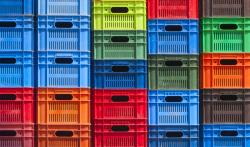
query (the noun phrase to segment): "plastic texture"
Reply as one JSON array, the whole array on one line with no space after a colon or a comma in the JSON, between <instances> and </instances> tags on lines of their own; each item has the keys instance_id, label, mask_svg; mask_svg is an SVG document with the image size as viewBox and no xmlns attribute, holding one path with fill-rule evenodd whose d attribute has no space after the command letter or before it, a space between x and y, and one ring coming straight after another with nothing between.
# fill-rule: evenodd
<instances>
[{"instance_id":1,"label":"plastic texture","mask_svg":"<svg viewBox=\"0 0 250 147\"><path fill-rule=\"evenodd\" d=\"M183 20L159 20L155 19L153 20L149 20L148 23L148 48L149 54L198 54L199 52L199 31L198 20L189 20L191 19Z\"/></svg>"},{"instance_id":2,"label":"plastic texture","mask_svg":"<svg viewBox=\"0 0 250 147\"><path fill-rule=\"evenodd\" d=\"M119 60L124 59L124 60L129 59L147 59L147 32L145 31L94 31L94 59L100 60L105 59L103 60L115 59Z\"/></svg>"},{"instance_id":3,"label":"plastic texture","mask_svg":"<svg viewBox=\"0 0 250 147\"><path fill-rule=\"evenodd\" d=\"M13 15L33 15L34 11L34 0L1 0L0 3L1 10L0 11L0 15L8 16Z\"/></svg>"}]
</instances>

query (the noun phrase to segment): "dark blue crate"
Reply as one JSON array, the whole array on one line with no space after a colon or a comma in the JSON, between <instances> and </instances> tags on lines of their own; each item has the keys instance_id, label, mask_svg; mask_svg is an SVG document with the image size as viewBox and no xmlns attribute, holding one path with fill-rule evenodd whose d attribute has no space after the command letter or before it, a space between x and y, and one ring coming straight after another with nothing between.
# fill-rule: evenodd
<instances>
[{"instance_id":1,"label":"dark blue crate","mask_svg":"<svg viewBox=\"0 0 250 147\"><path fill-rule=\"evenodd\" d=\"M250 123L249 125L243 124L217 124L209 125L207 124L203 126L203 147L249 147L250 145Z\"/></svg>"},{"instance_id":2,"label":"dark blue crate","mask_svg":"<svg viewBox=\"0 0 250 147\"><path fill-rule=\"evenodd\" d=\"M144 60L95 60L94 63L94 87L97 88L111 88L115 89L132 88L147 88L147 62Z\"/></svg>"},{"instance_id":3,"label":"dark blue crate","mask_svg":"<svg viewBox=\"0 0 250 147\"><path fill-rule=\"evenodd\" d=\"M199 126L174 126L176 125L170 126L152 126L149 125L149 130L148 134L149 138L149 144L148 142L149 147L199 147Z\"/></svg>"},{"instance_id":4,"label":"dark blue crate","mask_svg":"<svg viewBox=\"0 0 250 147\"><path fill-rule=\"evenodd\" d=\"M0 52L5 51L34 51L34 24L33 17L31 16L0 16Z\"/></svg>"},{"instance_id":5,"label":"dark blue crate","mask_svg":"<svg viewBox=\"0 0 250 147\"><path fill-rule=\"evenodd\" d=\"M5 51L0 53L0 87L4 88L9 87L33 87L34 85L34 69L33 56L33 52L21 52L23 51L15 52L9 52Z\"/></svg>"},{"instance_id":6,"label":"dark blue crate","mask_svg":"<svg viewBox=\"0 0 250 147\"><path fill-rule=\"evenodd\" d=\"M90 51L91 46L89 45L91 44L90 37L91 33L90 32L90 17L86 16L38 16L38 51L58 51L56 52L63 51Z\"/></svg>"},{"instance_id":7,"label":"dark blue crate","mask_svg":"<svg viewBox=\"0 0 250 147\"><path fill-rule=\"evenodd\" d=\"M148 99L148 107L149 121L149 125L198 125L199 123L199 90L150 90L148 94L149 98Z\"/></svg>"},{"instance_id":8,"label":"dark blue crate","mask_svg":"<svg viewBox=\"0 0 250 147\"><path fill-rule=\"evenodd\" d=\"M90 86L90 53L88 52L55 52L49 51L51 52L47 52L43 51L45 52L38 52L38 68L37 66L38 72L37 70L38 76L38 83L37 87L43 87L64 88L89 88Z\"/></svg>"},{"instance_id":9,"label":"dark blue crate","mask_svg":"<svg viewBox=\"0 0 250 147\"><path fill-rule=\"evenodd\" d=\"M156 20L149 20L148 23L148 48L149 54L198 54L199 52L199 33L198 20L192 20L188 19L184 20L158 20L154 19Z\"/></svg>"},{"instance_id":10,"label":"dark blue crate","mask_svg":"<svg viewBox=\"0 0 250 147\"><path fill-rule=\"evenodd\" d=\"M34 1L32 0L0 0L0 15L8 16L11 15L33 15L34 11Z\"/></svg>"}]
</instances>

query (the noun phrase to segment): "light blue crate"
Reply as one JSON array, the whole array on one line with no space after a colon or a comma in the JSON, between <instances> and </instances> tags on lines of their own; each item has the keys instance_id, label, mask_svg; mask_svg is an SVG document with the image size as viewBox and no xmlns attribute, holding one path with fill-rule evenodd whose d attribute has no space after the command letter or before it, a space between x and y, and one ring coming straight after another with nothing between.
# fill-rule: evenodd
<instances>
[{"instance_id":1,"label":"light blue crate","mask_svg":"<svg viewBox=\"0 0 250 147\"><path fill-rule=\"evenodd\" d=\"M0 0L0 15L8 16L13 15L34 15L34 1L32 0Z\"/></svg>"}]
</instances>

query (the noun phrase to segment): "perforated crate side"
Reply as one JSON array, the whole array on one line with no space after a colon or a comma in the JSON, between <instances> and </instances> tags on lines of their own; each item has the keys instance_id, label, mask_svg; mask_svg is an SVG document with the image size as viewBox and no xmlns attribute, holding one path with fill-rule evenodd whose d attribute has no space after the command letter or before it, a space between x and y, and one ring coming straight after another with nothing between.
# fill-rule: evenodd
<instances>
[{"instance_id":1,"label":"perforated crate side","mask_svg":"<svg viewBox=\"0 0 250 147\"><path fill-rule=\"evenodd\" d=\"M6 16L17 15L34 15L34 0L1 0L0 3L0 7L1 7L0 11L0 15Z\"/></svg>"}]
</instances>

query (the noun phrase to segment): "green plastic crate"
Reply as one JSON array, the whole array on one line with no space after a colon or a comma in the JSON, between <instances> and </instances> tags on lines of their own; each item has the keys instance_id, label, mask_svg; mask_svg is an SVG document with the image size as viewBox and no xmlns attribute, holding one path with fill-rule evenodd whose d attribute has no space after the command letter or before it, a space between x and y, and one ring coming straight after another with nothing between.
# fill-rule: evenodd
<instances>
[{"instance_id":1,"label":"green plastic crate","mask_svg":"<svg viewBox=\"0 0 250 147\"><path fill-rule=\"evenodd\" d=\"M203 18L202 21L202 52L229 52L227 53L234 52L250 52L250 18Z\"/></svg>"},{"instance_id":2,"label":"green plastic crate","mask_svg":"<svg viewBox=\"0 0 250 147\"><path fill-rule=\"evenodd\" d=\"M93 24L94 30L146 30L146 20L147 22L146 15L146 4L145 0L137 1L107 1L95 0L94 3L93 18L94 22Z\"/></svg>"},{"instance_id":3,"label":"green plastic crate","mask_svg":"<svg viewBox=\"0 0 250 147\"><path fill-rule=\"evenodd\" d=\"M198 82L199 76L199 56L197 55L151 55L149 56L148 57L149 86L149 89L152 90L183 90L198 89L199 87L199 80Z\"/></svg>"},{"instance_id":4,"label":"green plastic crate","mask_svg":"<svg viewBox=\"0 0 250 147\"><path fill-rule=\"evenodd\" d=\"M146 31L94 31L94 59L100 60L111 59L140 59L147 59L147 44L146 46L147 41L146 36L147 36Z\"/></svg>"}]
</instances>

